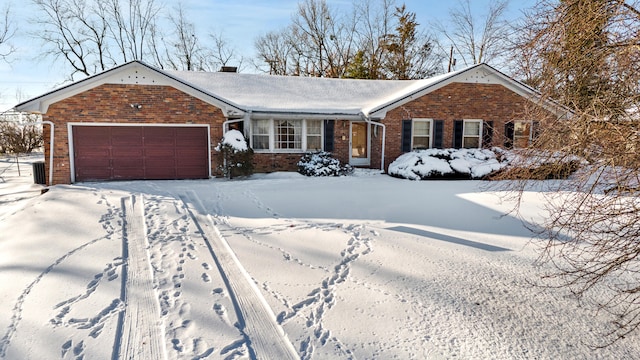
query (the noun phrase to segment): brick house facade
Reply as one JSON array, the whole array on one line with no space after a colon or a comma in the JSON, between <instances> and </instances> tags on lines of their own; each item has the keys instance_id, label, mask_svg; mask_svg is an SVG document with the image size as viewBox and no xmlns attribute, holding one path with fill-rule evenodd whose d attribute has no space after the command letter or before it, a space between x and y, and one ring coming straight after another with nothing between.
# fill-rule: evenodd
<instances>
[{"instance_id":1,"label":"brick house facade","mask_svg":"<svg viewBox=\"0 0 640 360\"><path fill-rule=\"evenodd\" d=\"M392 161L403 153L419 146L444 148L503 146L513 136L508 124L518 121L527 121L525 109L535 104L535 91L484 64L431 79L413 81L351 80L281 77L261 75L172 72L163 71L135 61L56 90L18 105L17 110L43 114L46 160L52 152L49 143L53 143L53 167L51 184L68 184L76 181L160 178L204 178L216 175L217 159L215 147L231 123L238 123L253 150L256 172L293 171L303 153L313 150L327 150L344 163L385 170ZM194 154L207 162L196 166L205 172L180 172L181 164L190 161ZM194 147L189 147L190 140L179 140L190 129L209 140ZM82 137L87 133L96 135L96 146ZM177 168L163 173L155 171L164 166ZM54 124L54 140L49 137L49 125ZM550 105L548 115L561 116ZM171 158L165 166L162 153ZM169 145L153 147L166 140ZM100 164L110 170L101 173Z\"/></svg>"}]
</instances>

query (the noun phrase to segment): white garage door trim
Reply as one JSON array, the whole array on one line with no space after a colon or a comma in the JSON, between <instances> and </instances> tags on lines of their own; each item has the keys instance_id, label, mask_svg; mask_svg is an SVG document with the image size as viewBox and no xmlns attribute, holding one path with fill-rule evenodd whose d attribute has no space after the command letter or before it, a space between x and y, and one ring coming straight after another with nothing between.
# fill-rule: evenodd
<instances>
[{"instance_id":1,"label":"white garage door trim","mask_svg":"<svg viewBox=\"0 0 640 360\"><path fill-rule=\"evenodd\" d=\"M141 127L139 126L148 127L198 127L207 129L207 140L208 176L212 177L211 166L211 140L210 125L206 124L177 124L143 123L116 123L118 122L111 123L95 122L85 123L71 122L67 124L67 128L69 149L69 155L71 179L71 183L76 183L75 176L75 159L74 152L73 131L73 127L87 126L96 127Z\"/></svg>"}]
</instances>

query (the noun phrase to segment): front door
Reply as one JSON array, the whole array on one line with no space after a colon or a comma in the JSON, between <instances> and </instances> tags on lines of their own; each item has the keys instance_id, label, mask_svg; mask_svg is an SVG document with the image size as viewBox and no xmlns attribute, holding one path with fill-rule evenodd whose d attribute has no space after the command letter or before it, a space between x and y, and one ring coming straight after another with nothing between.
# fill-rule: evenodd
<instances>
[{"instance_id":1,"label":"front door","mask_svg":"<svg viewBox=\"0 0 640 360\"><path fill-rule=\"evenodd\" d=\"M351 146L350 157L350 164L354 166L366 166L370 165L370 150L369 143L370 145L369 137L370 139L369 128L370 128L366 122L351 122L351 137L350 142Z\"/></svg>"}]
</instances>

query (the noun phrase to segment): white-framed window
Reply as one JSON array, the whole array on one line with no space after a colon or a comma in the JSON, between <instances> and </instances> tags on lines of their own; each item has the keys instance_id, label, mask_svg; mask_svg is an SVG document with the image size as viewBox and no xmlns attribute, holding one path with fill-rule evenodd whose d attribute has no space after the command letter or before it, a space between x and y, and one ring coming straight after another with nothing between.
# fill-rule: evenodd
<instances>
[{"instance_id":1,"label":"white-framed window","mask_svg":"<svg viewBox=\"0 0 640 360\"><path fill-rule=\"evenodd\" d=\"M433 123L432 119L413 119L412 126L412 150L421 149L428 149L432 147L432 135Z\"/></svg>"},{"instance_id":2,"label":"white-framed window","mask_svg":"<svg viewBox=\"0 0 640 360\"><path fill-rule=\"evenodd\" d=\"M282 149L301 150L302 148L302 120L274 120L275 134L275 149L282 150Z\"/></svg>"},{"instance_id":3,"label":"white-framed window","mask_svg":"<svg viewBox=\"0 0 640 360\"><path fill-rule=\"evenodd\" d=\"M251 147L255 150L268 150L270 147L270 136L271 120L252 120L252 124L251 129L252 133L251 140Z\"/></svg>"},{"instance_id":4,"label":"white-framed window","mask_svg":"<svg viewBox=\"0 0 640 360\"><path fill-rule=\"evenodd\" d=\"M308 151L322 150L323 138L323 120L291 119L255 119L251 120L252 140L251 147L256 151L260 152L271 151L275 152Z\"/></svg>"},{"instance_id":5,"label":"white-framed window","mask_svg":"<svg viewBox=\"0 0 640 360\"><path fill-rule=\"evenodd\" d=\"M308 151L313 151L322 150L323 120L306 120L305 122L306 144L305 149Z\"/></svg>"},{"instance_id":6,"label":"white-framed window","mask_svg":"<svg viewBox=\"0 0 640 360\"><path fill-rule=\"evenodd\" d=\"M513 146L516 148L525 148L529 146L532 142L534 138L534 122L531 120L515 120L513 127Z\"/></svg>"},{"instance_id":7,"label":"white-framed window","mask_svg":"<svg viewBox=\"0 0 640 360\"><path fill-rule=\"evenodd\" d=\"M463 125L463 129L462 148L480 148L482 144L481 145L482 125L482 120L464 120Z\"/></svg>"}]
</instances>

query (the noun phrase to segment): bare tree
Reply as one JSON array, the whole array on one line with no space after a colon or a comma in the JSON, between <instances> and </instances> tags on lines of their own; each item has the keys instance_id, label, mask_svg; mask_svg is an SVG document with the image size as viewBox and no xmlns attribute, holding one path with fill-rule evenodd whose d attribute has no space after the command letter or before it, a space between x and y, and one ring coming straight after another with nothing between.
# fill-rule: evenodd
<instances>
[{"instance_id":1,"label":"bare tree","mask_svg":"<svg viewBox=\"0 0 640 360\"><path fill-rule=\"evenodd\" d=\"M358 27L358 34L359 38L358 49L361 54L362 60L362 65L366 70L366 78L377 79L386 78L382 69L385 52L384 40L387 35L391 33L393 26L393 16L395 8L395 0L382 0L377 7L370 1L361 2L356 5L356 12L361 21ZM359 61L357 56L353 61Z\"/></svg>"},{"instance_id":2,"label":"bare tree","mask_svg":"<svg viewBox=\"0 0 640 360\"><path fill-rule=\"evenodd\" d=\"M4 61L8 61L9 56L14 53L16 49L10 42L16 31L16 27L12 20L12 14L10 6L6 5L3 10L0 19L0 59Z\"/></svg>"},{"instance_id":3,"label":"bare tree","mask_svg":"<svg viewBox=\"0 0 640 360\"><path fill-rule=\"evenodd\" d=\"M216 65L223 66L233 66L242 69L244 60L225 38L222 33L213 33L212 31L209 35L209 39L211 42L208 52L208 56L213 60Z\"/></svg>"},{"instance_id":4,"label":"bare tree","mask_svg":"<svg viewBox=\"0 0 640 360\"><path fill-rule=\"evenodd\" d=\"M111 37L116 44L119 50L118 55L121 56L122 62L126 62L132 60L143 60L147 52L148 45L148 41L156 20L162 8L152 0L110 0L106 3L96 0L96 4L100 9L100 13L103 14L109 29Z\"/></svg>"},{"instance_id":5,"label":"bare tree","mask_svg":"<svg viewBox=\"0 0 640 360\"><path fill-rule=\"evenodd\" d=\"M298 4L298 10L292 21L291 31L294 39L293 44L295 50L304 63L301 67L304 75L328 77L339 77L343 75L348 61L353 55L354 45L355 20L351 19L344 21L338 17L336 11L330 9L325 0L306 0Z\"/></svg>"},{"instance_id":6,"label":"bare tree","mask_svg":"<svg viewBox=\"0 0 640 360\"><path fill-rule=\"evenodd\" d=\"M406 11L402 14L395 12L394 0L380 0L380 7L369 1L356 2L350 11L342 11L342 16L338 16L336 10L329 7L325 0L305 0L299 4L298 11L293 15L292 22L288 27L276 32L271 32L257 39L256 44L259 66L264 69L266 64L268 73L307 76L373 78L412 78L428 76L438 71L440 60L433 51L432 40L418 29L414 14Z\"/></svg>"},{"instance_id":7,"label":"bare tree","mask_svg":"<svg viewBox=\"0 0 640 360\"><path fill-rule=\"evenodd\" d=\"M508 37L512 31L504 17L510 0L491 0L485 15L479 18L471 8L471 0L458 0L456 7L452 8L449 13L449 27L440 22L436 26L451 44L465 65L494 62L499 61L509 47Z\"/></svg>"},{"instance_id":8,"label":"bare tree","mask_svg":"<svg viewBox=\"0 0 640 360\"><path fill-rule=\"evenodd\" d=\"M266 63L269 73L284 74L292 74L306 76L339 77L344 74L348 61L354 55L355 14L347 20L343 17L339 17L336 11L330 8L325 0L306 0L298 4L298 10L293 14L291 24L279 31L271 32L258 38L255 43L259 61L264 62L256 65L263 68Z\"/></svg>"},{"instance_id":9,"label":"bare tree","mask_svg":"<svg viewBox=\"0 0 640 360\"><path fill-rule=\"evenodd\" d=\"M29 115L23 114L16 114L14 119L7 121L8 115L5 114L5 120L0 122L0 153L21 154L30 153L38 147L42 146L43 142L42 128L39 122L39 116L34 114Z\"/></svg>"},{"instance_id":10,"label":"bare tree","mask_svg":"<svg viewBox=\"0 0 640 360\"><path fill-rule=\"evenodd\" d=\"M166 61L168 67L178 70L204 70L204 63L205 58L203 54L203 50L199 43L194 24L188 21L184 9L180 3L173 13L169 15L169 19L173 26L175 32L173 38L165 45Z\"/></svg>"},{"instance_id":11,"label":"bare tree","mask_svg":"<svg viewBox=\"0 0 640 360\"><path fill-rule=\"evenodd\" d=\"M597 311L610 316L612 328L603 330L603 342L595 346L605 346L640 328L640 202L638 196L640 189L640 116L640 3L635 0L540 0L527 17L526 32L520 44L524 54L532 56L525 64L540 91L541 101L549 105L552 101L570 112L567 118L551 118L546 114L530 112L529 118L542 120L541 131L531 149L522 149L524 161L516 163L520 168L509 175L518 178L551 178L565 176L576 170L566 181L545 182L549 215L540 234L549 241L544 242L541 260L553 264L555 270L547 275L570 289L584 303L595 305ZM511 182L520 195L530 181ZM547 164L532 170L530 165L534 162ZM588 164L577 168L579 162Z\"/></svg>"},{"instance_id":12,"label":"bare tree","mask_svg":"<svg viewBox=\"0 0 640 360\"><path fill-rule=\"evenodd\" d=\"M289 37L289 31L285 29L278 31L272 31L256 39L255 44L257 55L257 59L256 68L259 68L266 64L268 65L268 73L274 75L300 74L296 70L290 68L290 60L292 59L294 50L293 44Z\"/></svg>"},{"instance_id":13,"label":"bare tree","mask_svg":"<svg viewBox=\"0 0 640 360\"><path fill-rule=\"evenodd\" d=\"M44 46L42 55L56 60L62 59L72 68L69 77L71 81L76 74L88 75L131 60L142 60L148 52L148 39L154 28L152 23L161 9L151 0L111 0L107 2L78 0L33 0L39 11L33 21L36 26L32 36L42 39Z\"/></svg>"},{"instance_id":14,"label":"bare tree","mask_svg":"<svg viewBox=\"0 0 640 360\"><path fill-rule=\"evenodd\" d=\"M153 0L33 0L40 11L34 22L37 28L33 35L42 39L45 45L42 55L51 58L55 61L61 59L71 66L70 81L76 74L87 76L123 63L134 60L150 61L159 67L191 71L195 70L216 71L221 66L233 61L242 61L221 35L213 34L209 35L210 42L205 44L180 3L168 16L163 14L163 8Z\"/></svg>"}]
</instances>

